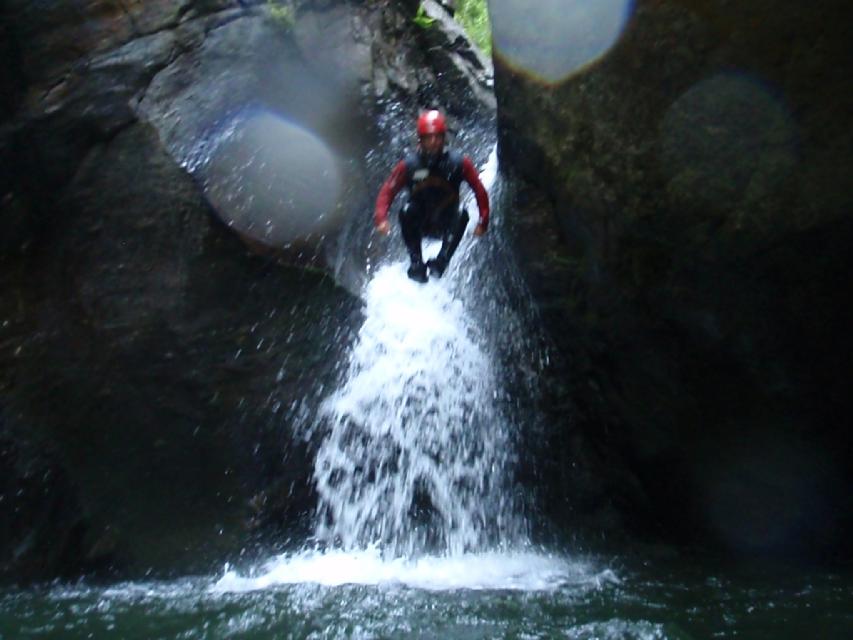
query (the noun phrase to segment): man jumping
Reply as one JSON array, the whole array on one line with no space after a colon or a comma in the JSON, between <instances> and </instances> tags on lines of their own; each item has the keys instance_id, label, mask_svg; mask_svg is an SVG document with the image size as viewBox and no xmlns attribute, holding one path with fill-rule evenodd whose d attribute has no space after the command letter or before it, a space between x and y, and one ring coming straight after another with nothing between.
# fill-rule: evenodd
<instances>
[{"instance_id":1,"label":"man jumping","mask_svg":"<svg viewBox=\"0 0 853 640\"><path fill-rule=\"evenodd\" d=\"M407 273L411 279L421 282L428 281L427 271L437 277L441 277L460 242L469 219L467 211L460 208L460 186L463 179L468 183L475 195L479 213L479 222L474 231L475 236L480 237L487 231L489 216L489 202L488 195L470 158L457 152L445 150L446 121L443 115L436 109L421 113L417 122L418 144L417 151L398 162L380 189L375 206L374 222L378 231L386 235L390 233L389 210L396 195L404 188L408 190L408 201L402 208L399 216L403 239L411 260ZM442 239L442 244L439 253L425 264L422 257L422 240L424 236Z\"/></svg>"}]
</instances>

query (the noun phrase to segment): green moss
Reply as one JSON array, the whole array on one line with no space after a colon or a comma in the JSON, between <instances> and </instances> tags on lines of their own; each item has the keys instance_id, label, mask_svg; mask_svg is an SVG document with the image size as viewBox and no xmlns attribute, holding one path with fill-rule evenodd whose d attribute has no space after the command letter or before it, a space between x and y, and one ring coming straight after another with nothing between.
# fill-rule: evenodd
<instances>
[{"instance_id":1,"label":"green moss","mask_svg":"<svg viewBox=\"0 0 853 640\"><path fill-rule=\"evenodd\" d=\"M455 17L478 47L487 55L491 55L491 32L487 4L486 0L458 0L456 13Z\"/></svg>"},{"instance_id":2,"label":"green moss","mask_svg":"<svg viewBox=\"0 0 853 640\"><path fill-rule=\"evenodd\" d=\"M415 24L422 28L427 29L432 27L436 19L430 17L426 14L425 10L422 4L420 4L413 20Z\"/></svg>"},{"instance_id":3,"label":"green moss","mask_svg":"<svg viewBox=\"0 0 853 640\"><path fill-rule=\"evenodd\" d=\"M487 55L491 55L491 31L486 0L457 0L455 18L463 28L474 43ZM422 4L419 4L418 9L412 21L423 29L430 29L436 20L428 16Z\"/></svg>"},{"instance_id":4,"label":"green moss","mask_svg":"<svg viewBox=\"0 0 853 640\"><path fill-rule=\"evenodd\" d=\"M292 29L295 24L295 13L292 7L286 4L281 0L267 0L267 4L269 11L270 18L283 29L288 30Z\"/></svg>"}]
</instances>

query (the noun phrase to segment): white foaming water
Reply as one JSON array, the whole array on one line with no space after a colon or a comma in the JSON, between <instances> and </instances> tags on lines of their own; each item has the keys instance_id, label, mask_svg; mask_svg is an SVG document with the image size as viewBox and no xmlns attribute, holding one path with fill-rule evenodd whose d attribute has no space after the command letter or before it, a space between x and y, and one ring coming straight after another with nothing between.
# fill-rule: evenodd
<instances>
[{"instance_id":1,"label":"white foaming water","mask_svg":"<svg viewBox=\"0 0 853 640\"><path fill-rule=\"evenodd\" d=\"M398 558L391 560L383 559L376 548L354 552L332 551L323 553L305 552L291 556L280 556L270 561L254 576L242 576L229 569L211 589L215 592L245 592L269 588L278 585L310 583L331 587L346 585L400 585L432 591L463 589L478 590L492 589L530 591L550 590L567 586L579 589L595 589L620 582L611 570L597 571L589 564L548 555L527 552L466 554L449 557L423 557L412 560Z\"/></svg>"},{"instance_id":2,"label":"white foaming water","mask_svg":"<svg viewBox=\"0 0 853 640\"><path fill-rule=\"evenodd\" d=\"M493 406L497 385L490 361L478 342L479 337L461 301L454 298L443 282L416 283L407 278L403 262L381 267L365 288L366 318L351 356L346 382L323 406L332 427L316 455L315 479L320 502L320 520L316 530L317 538L350 551L376 544L391 556L412 556L428 550L456 555L508 542L514 523L504 481L509 454L507 425Z\"/></svg>"}]
</instances>

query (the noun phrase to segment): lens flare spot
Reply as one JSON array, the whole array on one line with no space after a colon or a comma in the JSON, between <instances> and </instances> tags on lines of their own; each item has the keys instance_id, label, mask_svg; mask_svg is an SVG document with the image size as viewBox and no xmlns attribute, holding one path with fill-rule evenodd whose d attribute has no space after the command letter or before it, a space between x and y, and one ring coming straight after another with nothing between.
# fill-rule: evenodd
<instances>
[{"instance_id":1,"label":"lens flare spot","mask_svg":"<svg viewBox=\"0 0 853 640\"><path fill-rule=\"evenodd\" d=\"M330 149L315 135L298 126L269 113L260 113L247 118L240 118L227 127L204 166L200 168L208 197L222 220L237 232L269 247L281 248L316 239L336 228L342 221L343 213L339 203L342 181L337 161Z\"/></svg>"},{"instance_id":2,"label":"lens flare spot","mask_svg":"<svg viewBox=\"0 0 853 640\"><path fill-rule=\"evenodd\" d=\"M549 83L558 83L599 59L617 42L633 11L633 0L538 0L534 3L527 0L491 0L489 7L491 19L494 54L512 68L531 75Z\"/></svg>"},{"instance_id":3,"label":"lens flare spot","mask_svg":"<svg viewBox=\"0 0 853 640\"><path fill-rule=\"evenodd\" d=\"M746 74L729 72L715 75L691 87L670 106L662 122L661 139L661 155L664 173L669 177L669 192L679 208L688 211L698 206L701 210L733 211L766 198L792 170L798 161L796 127L790 114L773 90L759 79ZM745 220L734 220L739 227L745 224Z\"/></svg>"}]
</instances>

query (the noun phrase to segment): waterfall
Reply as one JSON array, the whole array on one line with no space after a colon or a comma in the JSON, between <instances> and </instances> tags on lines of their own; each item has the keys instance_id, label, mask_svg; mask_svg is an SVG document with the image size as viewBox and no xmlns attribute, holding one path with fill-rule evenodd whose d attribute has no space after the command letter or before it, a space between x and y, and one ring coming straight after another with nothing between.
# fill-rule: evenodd
<instances>
[{"instance_id":1,"label":"waterfall","mask_svg":"<svg viewBox=\"0 0 853 640\"><path fill-rule=\"evenodd\" d=\"M512 452L511 426L496 400L502 394L500 373L494 365L484 332L459 289L459 279L473 267L465 262L474 242L469 231L445 277L422 285L407 279L405 261L381 265L366 284L364 295L366 317L348 361L345 382L323 404L322 411L328 431L317 453L314 474L319 500L316 538L344 549L357 549L375 545L388 555L410 557L423 552L453 554L499 547L518 542L524 525L516 514L508 478ZM488 190L497 175L495 153L482 174ZM426 246L426 256L437 251L438 242Z\"/></svg>"},{"instance_id":2,"label":"waterfall","mask_svg":"<svg viewBox=\"0 0 853 640\"><path fill-rule=\"evenodd\" d=\"M523 496L514 479L520 424L531 429L531 404L537 371L545 364L545 351L531 322L531 313L509 254L498 233L501 213L496 206L488 236L479 240L471 237L476 214L444 278L419 285L406 277L407 262L393 255L370 272L361 294L365 305L365 319L342 370L342 384L323 399L318 419L305 436L318 444L313 477L319 498L313 545L273 558L244 575L229 567L212 588L221 592L248 591L284 584L358 585L406 584L419 589L552 589L566 583L599 584L601 576L586 564L537 550L530 544ZM501 201L495 150L480 175L495 204ZM438 241L424 246L427 259L438 251ZM470 199L463 203L472 213L477 209Z\"/></svg>"}]
</instances>

